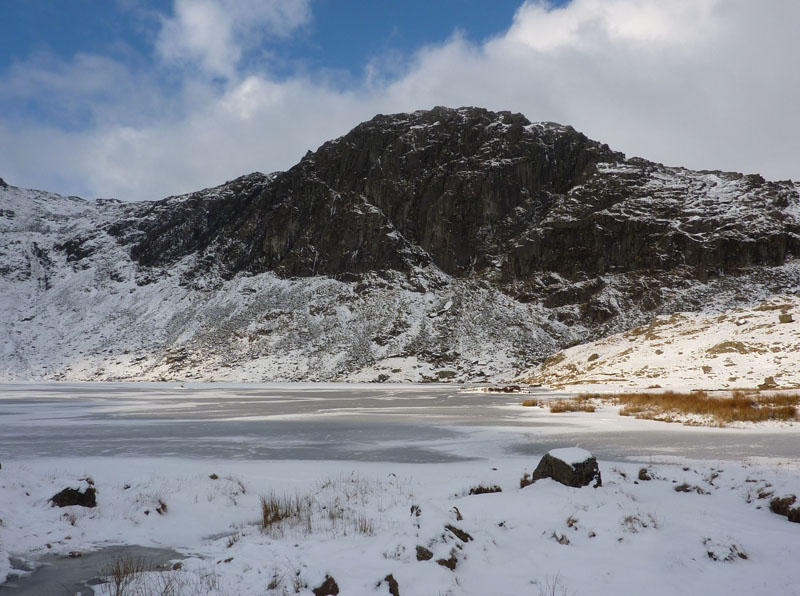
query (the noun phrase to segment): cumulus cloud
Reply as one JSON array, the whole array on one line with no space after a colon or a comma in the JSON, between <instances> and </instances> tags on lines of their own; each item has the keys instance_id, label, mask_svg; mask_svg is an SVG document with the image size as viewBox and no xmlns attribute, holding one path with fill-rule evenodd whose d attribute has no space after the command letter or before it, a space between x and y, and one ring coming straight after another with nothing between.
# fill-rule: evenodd
<instances>
[{"instance_id":1,"label":"cumulus cloud","mask_svg":"<svg viewBox=\"0 0 800 596\"><path fill-rule=\"evenodd\" d=\"M162 59L168 63L194 63L210 75L230 78L236 75L236 68L246 47L264 37L284 38L310 20L309 0L175 0L174 15L163 19L157 42L157 49Z\"/></svg>"},{"instance_id":2,"label":"cumulus cloud","mask_svg":"<svg viewBox=\"0 0 800 596\"><path fill-rule=\"evenodd\" d=\"M304 153L379 112L407 111L441 105L476 105L522 112L532 119L567 123L618 150L674 165L762 172L767 178L800 178L800 115L796 108L800 79L795 63L800 47L794 24L800 21L800 2L782 0L759 3L743 0L575 0L560 9L533 0L521 5L507 31L492 39L473 44L457 34L439 44L420 48L398 73L396 61L390 73L380 73L380 61L371 62L360 84L344 89L307 74L277 81L264 72L242 71L241 56L262 35L287 35L309 21L308 3L261 2L226 4L224 0L176 1L174 15L164 21L157 43L160 58L173 65L187 60L196 67L183 75L179 96L162 95L163 116L103 118L96 125L73 131L34 123L13 127L0 116L0 146L18 148L0 166L7 181L48 189L130 199L152 199L209 186L254 170L267 172L292 166ZM115 97L105 99L108 114L138 113L140 103ZM208 76L224 79L222 86L208 81Z\"/></svg>"}]
</instances>

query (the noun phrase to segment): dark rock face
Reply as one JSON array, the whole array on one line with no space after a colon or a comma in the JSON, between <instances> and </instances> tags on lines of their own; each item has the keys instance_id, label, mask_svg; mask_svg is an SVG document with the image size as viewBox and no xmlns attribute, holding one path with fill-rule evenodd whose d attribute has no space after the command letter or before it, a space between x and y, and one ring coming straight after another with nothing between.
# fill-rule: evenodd
<instances>
[{"instance_id":1,"label":"dark rock face","mask_svg":"<svg viewBox=\"0 0 800 596\"><path fill-rule=\"evenodd\" d=\"M549 123L531 124L523 115L472 108L439 108L407 114L380 115L308 154L292 169L269 176L253 173L216 188L141 206L108 230L131 247L131 256L143 267L168 267L187 255L197 255L197 272L212 270L227 278L239 273L273 272L284 277L328 275L348 282L367 272L394 271L408 273L432 263L450 276L479 278L496 284L521 301L541 300L550 308L579 303L583 321L599 326L619 313L620 303L601 298L607 273L636 274L620 297L656 307L662 302L659 288L689 279L703 281L754 266L775 266L800 253L800 228L783 210L800 199L792 182L765 182L760 176L670 168L638 158L629 159L567 126ZM79 246L69 244L70 256L79 255Z\"/></svg>"},{"instance_id":2,"label":"dark rock face","mask_svg":"<svg viewBox=\"0 0 800 596\"><path fill-rule=\"evenodd\" d=\"M533 482L545 478L551 478L556 481L567 486L579 488L594 483L595 488L602 486L602 481L596 458L592 456L581 462L573 463L566 462L550 452L544 455L533 474Z\"/></svg>"},{"instance_id":3,"label":"dark rock face","mask_svg":"<svg viewBox=\"0 0 800 596\"><path fill-rule=\"evenodd\" d=\"M80 506L90 508L96 507L96 488L90 487L83 493L76 489L71 488L67 488L54 495L50 500L54 506L62 507L73 506Z\"/></svg>"},{"instance_id":4,"label":"dark rock face","mask_svg":"<svg viewBox=\"0 0 800 596\"><path fill-rule=\"evenodd\" d=\"M476 108L449 109L439 108L428 111L377 117L304 157L298 165L268 182L253 175L216 189L211 197L199 192L177 206L168 201L155 204L148 216L162 210L161 216L144 225L131 255L144 265L162 265L213 243L225 273L275 271L285 276L338 275L388 269L403 271L432 262L448 274L463 277L494 267L496 260L504 257L509 242L545 216L553 199L583 181L593 163L623 160L623 156L569 128L553 124L533 125L520 114L496 113ZM114 231L124 236L124 225Z\"/></svg>"}]
</instances>

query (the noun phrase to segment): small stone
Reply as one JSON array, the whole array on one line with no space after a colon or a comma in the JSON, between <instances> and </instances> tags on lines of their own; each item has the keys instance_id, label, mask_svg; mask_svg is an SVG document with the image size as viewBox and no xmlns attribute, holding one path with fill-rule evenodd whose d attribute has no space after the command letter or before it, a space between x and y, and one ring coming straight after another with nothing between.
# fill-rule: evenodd
<instances>
[{"instance_id":1,"label":"small stone","mask_svg":"<svg viewBox=\"0 0 800 596\"><path fill-rule=\"evenodd\" d=\"M452 571L456 570L457 563L457 559L455 553L451 553L451 556L447 559L442 558L435 561L440 565L446 567Z\"/></svg>"},{"instance_id":2,"label":"small stone","mask_svg":"<svg viewBox=\"0 0 800 596\"><path fill-rule=\"evenodd\" d=\"M416 557L418 561L427 561L433 558L433 553L428 549L422 546L416 546Z\"/></svg>"},{"instance_id":3,"label":"small stone","mask_svg":"<svg viewBox=\"0 0 800 596\"><path fill-rule=\"evenodd\" d=\"M468 533L452 525L448 524L444 527L460 540L463 542L470 542L474 538Z\"/></svg>"},{"instance_id":4,"label":"small stone","mask_svg":"<svg viewBox=\"0 0 800 596\"><path fill-rule=\"evenodd\" d=\"M758 388L762 389L766 389L773 388L777 387L777 384L775 380L774 376L770 376L766 377L763 383L758 386Z\"/></svg>"},{"instance_id":5,"label":"small stone","mask_svg":"<svg viewBox=\"0 0 800 596\"><path fill-rule=\"evenodd\" d=\"M399 585L397 581L392 574L388 574L384 579L387 583L389 587L389 593L393 596L400 596Z\"/></svg>"},{"instance_id":6,"label":"small stone","mask_svg":"<svg viewBox=\"0 0 800 596\"><path fill-rule=\"evenodd\" d=\"M335 580L330 576L326 575L325 579L321 585L314 589L312 591L315 596L337 596L339 593L339 588Z\"/></svg>"}]
</instances>

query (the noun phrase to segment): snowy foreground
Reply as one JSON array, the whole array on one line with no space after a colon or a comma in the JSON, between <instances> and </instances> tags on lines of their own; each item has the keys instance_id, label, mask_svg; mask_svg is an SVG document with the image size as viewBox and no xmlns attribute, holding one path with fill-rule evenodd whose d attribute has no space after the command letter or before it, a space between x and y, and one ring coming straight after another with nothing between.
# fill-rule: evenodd
<instances>
[{"instance_id":1,"label":"snowy foreground","mask_svg":"<svg viewBox=\"0 0 800 596\"><path fill-rule=\"evenodd\" d=\"M531 417L532 427L483 429L464 436L463 452L470 460L433 463L372 462L352 460L246 460L181 457L16 457L5 452L0 473L0 581L11 571L9 556L29 560L48 553L85 552L117 543L174 548L184 556L181 569L151 572L135 577L128 593L161 593L168 583L180 594L310 594L330 575L344 594L390 594L389 574L403 595L636 594L800 594L795 565L800 558L800 526L768 511L770 496L800 495L800 467L796 458L738 458L734 461L686 460L679 454L700 432L671 424L676 454L600 462L603 487L569 488L546 479L520 489L520 478L534 469L541 455L519 455L499 448L544 423ZM625 432L625 428L654 429L665 425L629 419L609 421L595 415L573 414L559 422L588 430L584 449L607 433ZM52 508L47 500L65 487L86 489L91 482L97 490L97 508ZM262 529L261 498L294 501L297 513ZM63 403L67 416L88 415L86 403ZM715 429L719 437L736 437L746 445L747 430ZM531 409L504 405L496 410L525 418ZM797 441L794 431L776 428L769 431L788 443ZM500 486L503 492L469 495L470 488ZM431 551L431 559L418 561L418 546ZM447 449L455 456L459 445L451 440ZM643 467L651 480L638 480ZM33 418L18 423L35 427ZM97 591L114 593L107 585Z\"/></svg>"}]
</instances>

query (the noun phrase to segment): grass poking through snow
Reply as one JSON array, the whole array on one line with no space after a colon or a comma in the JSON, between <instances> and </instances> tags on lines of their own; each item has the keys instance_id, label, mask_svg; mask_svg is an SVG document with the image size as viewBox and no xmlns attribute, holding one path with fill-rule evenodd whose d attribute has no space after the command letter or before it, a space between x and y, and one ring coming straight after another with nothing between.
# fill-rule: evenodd
<instances>
[{"instance_id":1,"label":"grass poking through snow","mask_svg":"<svg viewBox=\"0 0 800 596\"><path fill-rule=\"evenodd\" d=\"M576 412L594 412L598 404L608 404L621 406L620 415L667 422L680 422L691 425L711 424L720 426L736 422L790 421L798 420L798 407L800 403L800 393L784 394L737 390L726 396L712 396L705 391L652 393L582 394L570 399L546 400L527 400L521 405L547 407L553 413Z\"/></svg>"}]
</instances>

